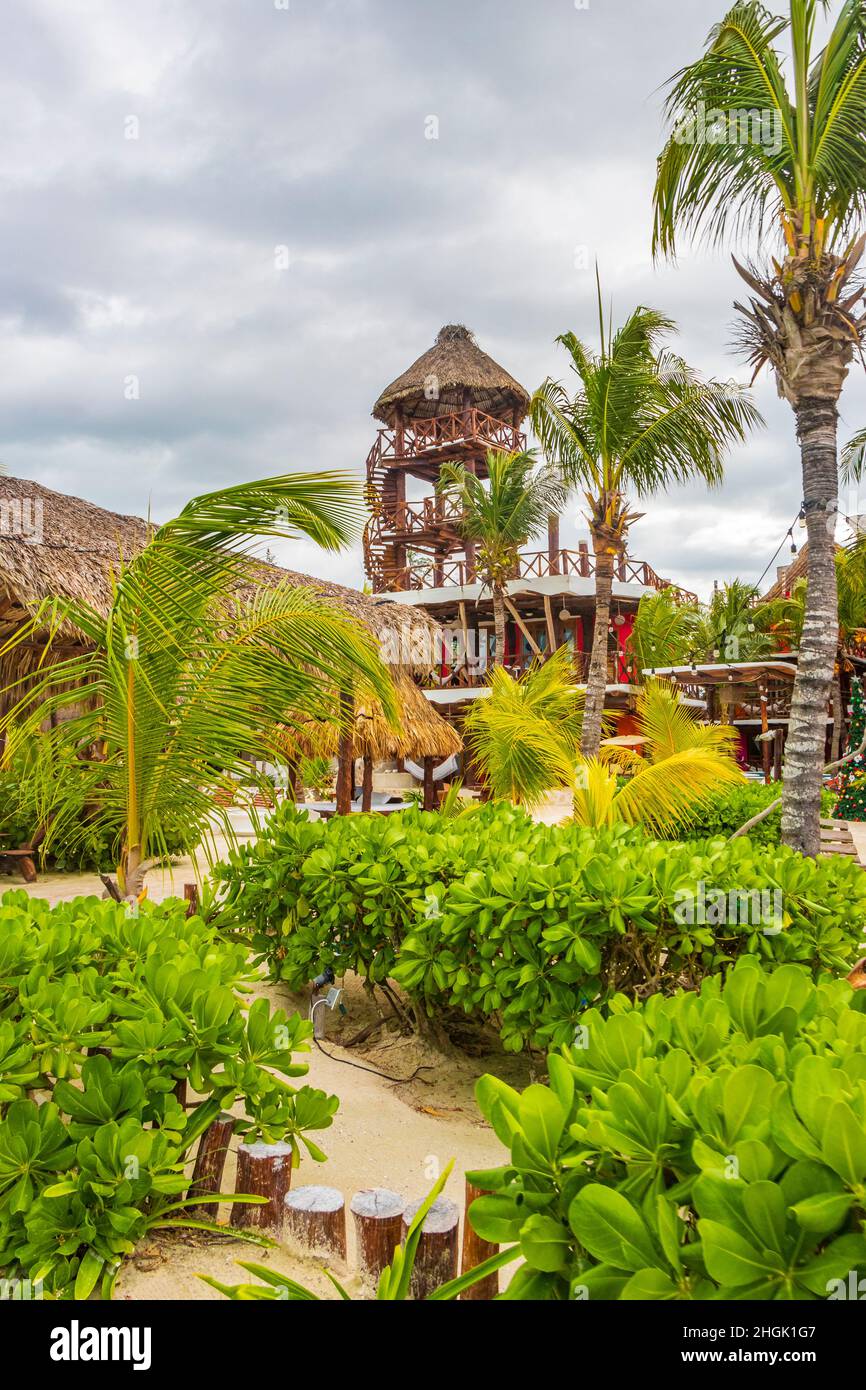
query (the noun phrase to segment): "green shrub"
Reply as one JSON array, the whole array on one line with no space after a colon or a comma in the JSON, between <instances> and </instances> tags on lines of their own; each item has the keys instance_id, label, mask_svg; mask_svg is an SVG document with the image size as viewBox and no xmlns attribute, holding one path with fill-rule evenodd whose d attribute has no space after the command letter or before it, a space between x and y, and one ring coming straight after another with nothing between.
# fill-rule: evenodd
<instances>
[{"instance_id":1,"label":"green shrub","mask_svg":"<svg viewBox=\"0 0 866 1390\"><path fill-rule=\"evenodd\" d=\"M723 788L691 816L687 824L671 834L672 839L713 837L718 836L728 838L782 795L782 785L777 783L769 786L756 782L745 782L740 786ZM781 844L781 807L748 832L752 843L775 846ZM832 815L836 797L825 790L822 794L822 811L825 816Z\"/></svg>"},{"instance_id":2,"label":"green shrub","mask_svg":"<svg viewBox=\"0 0 866 1390\"><path fill-rule=\"evenodd\" d=\"M492 1194L474 1201L469 1214L478 1234L497 1243L517 1243L523 1261L504 1296L508 1299L705 1300L845 1298L849 1272L866 1270L866 1025L861 1000L844 981L815 985L802 967L784 966L771 973L745 957L722 984L718 978L704 980L699 993L657 996L636 1008L622 996L612 1002L608 1018L593 1010L585 1015L579 1044L549 1057L550 1088L536 1084L519 1094L493 1076L483 1077L476 1090L480 1106L510 1154L508 1164L469 1177Z\"/></svg>"},{"instance_id":3,"label":"green shrub","mask_svg":"<svg viewBox=\"0 0 866 1390\"><path fill-rule=\"evenodd\" d=\"M154 1227L191 1224L179 1199L189 1185L183 1166L194 1144L220 1111L244 1102L234 1129L251 1139L288 1140L297 1163L302 1143L317 1162L323 1156L307 1132L329 1126L338 1101L315 1089L288 1084L308 1068L292 1060L293 1051L309 1051L310 1023L275 1012L260 998L246 1012L239 994L253 979L242 947L222 941L200 918L185 919L185 904L144 905L139 915L130 915L123 905L88 897L53 908L19 890L0 899L0 1268L8 1276L43 1280L48 1296L84 1298L98 1285L109 1295L121 1259ZM177 1098L188 1087L204 1099L188 1110Z\"/></svg>"},{"instance_id":4,"label":"green shrub","mask_svg":"<svg viewBox=\"0 0 866 1390\"><path fill-rule=\"evenodd\" d=\"M397 979L419 1010L455 1006L478 1018L495 1020L507 1049L556 1046L570 1039L585 1007L619 991L641 996L693 985L750 951L770 962L800 961L812 969L847 970L866 931L866 877L858 866L840 858L809 861L791 851L717 840L665 845L623 826L601 832L573 826L539 826L511 805L498 802L451 819L412 810L393 818L353 816L315 824L284 806L270 818L257 842L237 850L217 874L224 900L222 924L251 929L255 949L276 977L298 988L329 963L338 974L351 969L374 983Z\"/></svg>"}]
</instances>

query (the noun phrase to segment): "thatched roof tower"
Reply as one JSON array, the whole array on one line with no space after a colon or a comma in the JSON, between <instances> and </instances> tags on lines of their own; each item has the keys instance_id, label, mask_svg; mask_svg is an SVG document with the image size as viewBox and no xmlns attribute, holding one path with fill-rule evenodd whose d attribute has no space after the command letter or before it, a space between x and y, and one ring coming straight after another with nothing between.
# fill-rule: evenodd
<instances>
[{"instance_id":1,"label":"thatched roof tower","mask_svg":"<svg viewBox=\"0 0 866 1390\"><path fill-rule=\"evenodd\" d=\"M530 395L507 371L480 349L471 331L463 325L453 324L441 328L434 345L382 392L373 409L373 416L389 427L396 423L396 407L401 406L404 420L426 419L466 409L468 404L498 419L517 425L526 416Z\"/></svg>"}]
</instances>

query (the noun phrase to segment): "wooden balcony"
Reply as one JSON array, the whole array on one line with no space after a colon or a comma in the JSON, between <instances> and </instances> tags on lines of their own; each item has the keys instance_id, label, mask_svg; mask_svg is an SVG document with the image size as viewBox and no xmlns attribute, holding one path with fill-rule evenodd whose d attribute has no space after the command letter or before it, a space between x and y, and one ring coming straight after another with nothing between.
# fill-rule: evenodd
<instances>
[{"instance_id":1,"label":"wooden balcony","mask_svg":"<svg viewBox=\"0 0 866 1390\"><path fill-rule=\"evenodd\" d=\"M446 459L468 450L484 453L488 450L518 451L526 448L526 436L516 427L475 408L466 411L406 422L403 426L380 429L367 460L367 478L373 482L383 469L402 465L421 464L437 466Z\"/></svg>"},{"instance_id":2,"label":"wooden balcony","mask_svg":"<svg viewBox=\"0 0 866 1390\"><path fill-rule=\"evenodd\" d=\"M429 561L416 556L412 564L385 572L385 586L388 591L419 591L434 587L464 586L477 583L477 578L465 559L437 559L431 556ZM552 556L547 550L522 554L512 579L531 581L557 576L590 579L595 575L595 557L586 543L581 543L577 551L559 550ZM615 578L622 583L634 583L653 590L675 589L681 600L694 600L696 596L679 589L658 575L648 563L624 557L617 567Z\"/></svg>"}]
</instances>

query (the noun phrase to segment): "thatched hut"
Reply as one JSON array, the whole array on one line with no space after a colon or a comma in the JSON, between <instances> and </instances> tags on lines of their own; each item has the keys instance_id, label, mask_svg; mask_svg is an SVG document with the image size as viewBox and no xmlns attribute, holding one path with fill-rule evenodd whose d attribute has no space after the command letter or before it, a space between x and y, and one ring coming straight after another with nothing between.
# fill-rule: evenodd
<instances>
[{"instance_id":1,"label":"thatched hut","mask_svg":"<svg viewBox=\"0 0 866 1390\"><path fill-rule=\"evenodd\" d=\"M467 402L498 420L512 422L516 427L527 414L530 398L524 387L479 347L471 331L463 325L453 324L441 328L433 346L419 358L381 393L373 409L373 416L391 428L400 420L423 420L460 411L467 407Z\"/></svg>"},{"instance_id":2,"label":"thatched hut","mask_svg":"<svg viewBox=\"0 0 866 1390\"><path fill-rule=\"evenodd\" d=\"M146 544L150 527L142 518L115 513L78 498L63 495L24 478L0 477L0 648L48 597L83 601L107 615L112 601L111 572L134 555ZM381 713L358 711L355 723L359 755L367 757L445 756L459 748L459 738L419 691L413 679L428 676L435 657L437 631L431 619L417 607L379 602L349 587L262 563L261 582L287 582L307 588L336 604L375 635L396 679L403 716L403 730L385 735L386 723ZM45 644L37 640L0 658L0 689L31 674L44 656ZM55 661L83 648L83 637L71 622L64 623L51 648ZM352 755L353 736L340 747L343 760ZM362 731L365 722L370 724L369 736Z\"/></svg>"}]
</instances>

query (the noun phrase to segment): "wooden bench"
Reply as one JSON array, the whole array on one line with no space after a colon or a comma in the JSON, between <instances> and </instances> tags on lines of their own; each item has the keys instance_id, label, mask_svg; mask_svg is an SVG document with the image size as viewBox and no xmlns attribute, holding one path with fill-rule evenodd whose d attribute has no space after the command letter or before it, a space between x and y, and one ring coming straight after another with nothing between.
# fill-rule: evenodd
<instances>
[{"instance_id":1,"label":"wooden bench","mask_svg":"<svg viewBox=\"0 0 866 1390\"><path fill-rule=\"evenodd\" d=\"M859 857L850 828L845 821L828 819L822 819L820 833L821 840L819 853L823 855L838 855L853 858L859 862Z\"/></svg>"},{"instance_id":2,"label":"wooden bench","mask_svg":"<svg viewBox=\"0 0 866 1390\"><path fill-rule=\"evenodd\" d=\"M25 883L35 883L38 877L36 865L36 852L45 838L45 830L41 829L30 840L20 847L12 848L0 846L0 866L6 868L7 872L11 872L13 867L17 866Z\"/></svg>"}]
</instances>

